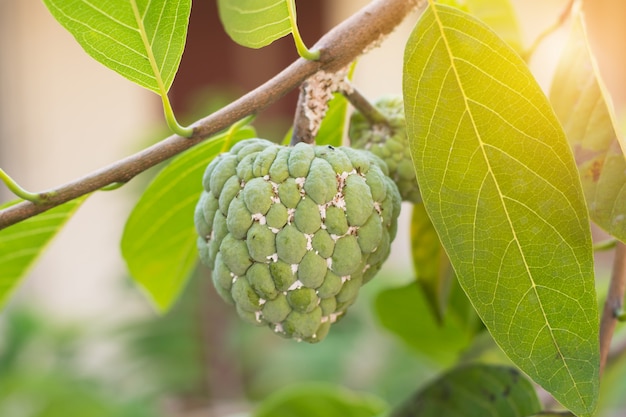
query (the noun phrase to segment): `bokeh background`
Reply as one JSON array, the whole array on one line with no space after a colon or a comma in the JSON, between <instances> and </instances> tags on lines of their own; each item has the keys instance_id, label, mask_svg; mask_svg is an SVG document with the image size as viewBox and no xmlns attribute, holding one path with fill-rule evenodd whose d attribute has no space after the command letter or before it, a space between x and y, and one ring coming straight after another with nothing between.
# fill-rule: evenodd
<instances>
[{"instance_id":1,"label":"bokeh background","mask_svg":"<svg viewBox=\"0 0 626 417\"><path fill-rule=\"evenodd\" d=\"M280 387L304 380L332 381L359 390L371 391L394 403L438 373L446 364L416 353L383 330L372 313L372 302L379 289L410 282L413 276L408 249L408 227L400 227L390 259L378 279L368 285L346 319L336 326L326 341L318 346L293 343L238 322L233 312L219 300L208 283L206 270L200 268L173 312L159 318L129 278L118 249L125 220L153 172L145 173L118 191L97 193L90 197L47 249L0 315L0 415L9 417L136 416L221 416L241 412ZM113 162L167 136L159 98L91 60L38 0L0 0L0 166L30 191L54 187ZM189 123L263 83L297 57L290 37L283 39L260 51L245 49L228 40L218 20L215 1L194 1L186 50L170 96L180 122ZM626 96L626 3L621 0L594 0L585 5L592 46L619 116L625 112ZM377 48L358 61L354 84L369 98L400 93L403 44L418 16L412 16ZM325 32L368 2L364 0L298 1L299 22L304 39L310 46ZM527 46L559 17L568 0L513 0ZM255 125L262 136L279 141L291 123L296 95L290 94L263 113ZM567 25L545 39L530 63L542 86L547 89L567 32ZM612 258L609 252L598 262L599 274L605 274ZM0 202L11 200L11 195L0 186ZM408 222L410 210L404 209L401 222Z\"/></svg>"}]
</instances>

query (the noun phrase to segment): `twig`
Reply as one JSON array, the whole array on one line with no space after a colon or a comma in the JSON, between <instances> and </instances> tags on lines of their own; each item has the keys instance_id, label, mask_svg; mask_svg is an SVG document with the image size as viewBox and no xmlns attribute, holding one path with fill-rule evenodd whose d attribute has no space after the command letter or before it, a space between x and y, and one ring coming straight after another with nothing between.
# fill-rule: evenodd
<instances>
[{"instance_id":1,"label":"twig","mask_svg":"<svg viewBox=\"0 0 626 417\"><path fill-rule=\"evenodd\" d=\"M565 7L557 19L554 23L539 34L535 39L531 46L524 51L523 57L526 62L532 55L538 47L547 37L553 33L562 26L564 22L568 19L577 0L570 0Z\"/></svg>"},{"instance_id":2,"label":"twig","mask_svg":"<svg viewBox=\"0 0 626 417\"><path fill-rule=\"evenodd\" d=\"M173 135L150 147L119 161L59 187L52 192L56 193L43 204L38 205L28 202L22 202L0 211L0 230L28 218L83 195L96 191L112 183L119 182L124 183L151 167L189 148L246 116L259 112L299 85L310 76L321 70L333 73L340 70L394 29L414 9L424 10L426 2L419 0L376 0L366 6L326 34L313 48L321 51L320 61L310 61L300 58L264 84L216 112L198 121L192 125L194 132L191 139Z\"/></svg>"},{"instance_id":3,"label":"twig","mask_svg":"<svg viewBox=\"0 0 626 417\"><path fill-rule=\"evenodd\" d=\"M295 112L294 117L292 137L291 136L290 146L295 146L297 143L302 142L310 144L314 143L315 137L309 127L310 123L306 116L305 107L306 95L304 85L301 85Z\"/></svg>"},{"instance_id":4,"label":"twig","mask_svg":"<svg viewBox=\"0 0 626 417\"><path fill-rule=\"evenodd\" d=\"M382 113L353 86L349 88L345 89L341 92L348 100L372 125L377 124L383 124L388 125L388 121L384 114Z\"/></svg>"},{"instance_id":5,"label":"twig","mask_svg":"<svg viewBox=\"0 0 626 417\"><path fill-rule=\"evenodd\" d=\"M616 325L618 321L617 316L622 310L624 297L626 289L626 245L620 241L616 247L615 257L613 267L609 288L602 315L600 327L600 373L601 375L606 364L610 349L611 342Z\"/></svg>"}]
</instances>

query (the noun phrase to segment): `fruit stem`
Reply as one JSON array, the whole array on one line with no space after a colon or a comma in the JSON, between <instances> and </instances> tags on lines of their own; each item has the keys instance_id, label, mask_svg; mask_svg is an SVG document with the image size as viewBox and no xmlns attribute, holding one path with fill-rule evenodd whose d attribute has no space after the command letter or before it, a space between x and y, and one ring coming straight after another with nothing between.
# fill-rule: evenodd
<instances>
[{"instance_id":1,"label":"fruit stem","mask_svg":"<svg viewBox=\"0 0 626 417\"><path fill-rule=\"evenodd\" d=\"M316 50L312 51L307 48L302 39L297 25L297 21L295 4L295 0L287 0L287 5L289 13L289 17L292 31L292 35L294 39L295 45L299 55L304 58L308 60L315 61L319 60L320 56L320 51Z\"/></svg>"},{"instance_id":2,"label":"fruit stem","mask_svg":"<svg viewBox=\"0 0 626 417\"><path fill-rule=\"evenodd\" d=\"M341 90L342 93L348 100L372 125L379 124L383 124L389 126L389 122L385 115L381 112L369 101L353 86L348 89Z\"/></svg>"},{"instance_id":3,"label":"fruit stem","mask_svg":"<svg viewBox=\"0 0 626 417\"><path fill-rule=\"evenodd\" d=\"M165 117L168 126L171 131L180 136L187 138L193 136L194 131L193 127L185 127L179 124L175 116L170 102L166 92L162 90L161 95Z\"/></svg>"},{"instance_id":4,"label":"fruit stem","mask_svg":"<svg viewBox=\"0 0 626 417\"><path fill-rule=\"evenodd\" d=\"M41 204L45 202L50 197L54 195L54 192L38 193L33 193L28 191L23 188L14 180L2 169L0 167L0 180L2 180L10 191L14 193L17 196L23 199L31 202L35 204Z\"/></svg>"}]
</instances>

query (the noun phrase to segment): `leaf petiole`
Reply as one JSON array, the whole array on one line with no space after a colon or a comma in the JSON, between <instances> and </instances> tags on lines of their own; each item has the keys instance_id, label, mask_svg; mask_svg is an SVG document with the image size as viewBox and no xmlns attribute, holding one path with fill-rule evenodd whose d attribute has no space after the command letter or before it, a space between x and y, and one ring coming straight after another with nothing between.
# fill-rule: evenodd
<instances>
[{"instance_id":1,"label":"leaf petiole","mask_svg":"<svg viewBox=\"0 0 626 417\"><path fill-rule=\"evenodd\" d=\"M4 171L0 167L0 180L2 180L10 191L14 193L17 196L25 200L33 202L35 204L39 204L43 203L50 197L55 194L53 192L41 193L33 193L28 191L23 188Z\"/></svg>"},{"instance_id":2,"label":"leaf petiole","mask_svg":"<svg viewBox=\"0 0 626 417\"><path fill-rule=\"evenodd\" d=\"M185 127L179 124L175 116L169 99L165 90L161 90L161 95L160 93L162 99L165 118L168 126L171 131L180 136L188 138L192 136L195 130L191 126Z\"/></svg>"},{"instance_id":3,"label":"leaf petiole","mask_svg":"<svg viewBox=\"0 0 626 417\"><path fill-rule=\"evenodd\" d=\"M320 58L320 51L316 50L312 51L307 48L302 39L298 29L295 5L295 0L286 0L289 13L290 25L291 25L292 33L298 54L302 57L308 60L315 61Z\"/></svg>"},{"instance_id":4,"label":"leaf petiole","mask_svg":"<svg viewBox=\"0 0 626 417\"><path fill-rule=\"evenodd\" d=\"M243 127L249 124L256 118L256 114L251 114L236 122L230 126L226 132L226 137L224 143L220 152L226 152L230 149L231 143L237 132Z\"/></svg>"},{"instance_id":5,"label":"leaf petiole","mask_svg":"<svg viewBox=\"0 0 626 417\"><path fill-rule=\"evenodd\" d=\"M100 191L111 191L116 190L120 188L126 184L125 182L114 182L112 183L107 185L101 188L100 187Z\"/></svg>"},{"instance_id":6,"label":"leaf petiole","mask_svg":"<svg viewBox=\"0 0 626 417\"><path fill-rule=\"evenodd\" d=\"M167 124L171 131L183 137L191 137L193 134L193 127L184 127L179 124L175 117L171 104L167 95L168 89L165 85L153 51L151 43L148 39L147 32L144 25L143 19L140 13L136 0L131 0L131 5L139 31L143 43L146 51L148 60L155 76L156 83L158 87L158 94L161 96L163 105L164 112Z\"/></svg>"}]
</instances>

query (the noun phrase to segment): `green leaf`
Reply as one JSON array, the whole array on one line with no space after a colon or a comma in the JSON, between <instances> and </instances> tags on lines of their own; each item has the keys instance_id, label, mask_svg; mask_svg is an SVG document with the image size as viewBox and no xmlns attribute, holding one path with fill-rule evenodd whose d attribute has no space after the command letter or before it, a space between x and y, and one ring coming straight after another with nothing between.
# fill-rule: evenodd
<instances>
[{"instance_id":1,"label":"green leaf","mask_svg":"<svg viewBox=\"0 0 626 417\"><path fill-rule=\"evenodd\" d=\"M531 383L514 368L476 364L454 369L436 380L415 394L405 403L393 411L389 417L430 417L453 416L480 416L521 417L530 415L541 411L541 406Z\"/></svg>"},{"instance_id":2,"label":"green leaf","mask_svg":"<svg viewBox=\"0 0 626 417\"><path fill-rule=\"evenodd\" d=\"M422 16L411 35L406 48L403 86L409 144L425 206L450 259L460 282L478 313L498 344L514 363L574 412L581 415L591 415L596 406L599 368L598 314L594 284L591 238L586 208L575 164L563 132L548 102L521 58L488 28L467 14L449 7L431 5Z\"/></svg>"},{"instance_id":3,"label":"green leaf","mask_svg":"<svg viewBox=\"0 0 626 417\"><path fill-rule=\"evenodd\" d=\"M176 157L151 183L143 194L127 220L121 243L122 254L133 279L143 288L157 309L161 311L167 310L178 297L197 261L196 234L194 223L194 209L202 191L201 178L208 163L217 155L238 141L253 137L255 133L251 127L245 127L237 131L224 133L200 144Z\"/></svg>"},{"instance_id":4,"label":"green leaf","mask_svg":"<svg viewBox=\"0 0 626 417\"><path fill-rule=\"evenodd\" d=\"M475 326L466 321L466 317L460 317L455 314L449 314L440 322L434 314L423 291L418 285L410 284L403 287L384 290L378 294L375 303L376 313L382 325L401 339L412 348L445 365L451 365L458 359L459 353L465 349L469 344L475 331Z\"/></svg>"},{"instance_id":5,"label":"green leaf","mask_svg":"<svg viewBox=\"0 0 626 417\"><path fill-rule=\"evenodd\" d=\"M17 286L20 280L26 273L51 240L87 197L83 197L66 203L4 229L0 231L0 308L4 305L12 292ZM0 206L1 209L15 204L20 201L13 201Z\"/></svg>"},{"instance_id":6,"label":"green leaf","mask_svg":"<svg viewBox=\"0 0 626 417\"><path fill-rule=\"evenodd\" d=\"M218 0L218 8L221 21L228 35L240 45L252 48L261 48L291 33L291 25L287 0Z\"/></svg>"},{"instance_id":7,"label":"green leaf","mask_svg":"<svg viewBox=\"0 0 626 417\"><path fill-rule=\"evenodd\" d=\"M459 9L470 14L484 23L494 31L506 42L519 53L524 52L521 32L516 14L514 8L509 0L439 0L438 3L448 5Z\"/></svg>"},{"instance_id":8,"label":"green leaf","mask_svg":"<svg viewBox=\"0 0 626 417\"><path fill-rule=\"evenodd\" d=\"M437 320L442 321L446 311L451 285L454 281L455 277L448 258L442 246L434 227L427 214L424 205L420 203L414 205L411 222L411 253L417 281L421 286Z\"/></svg>"},{"instance_id":9,"label":"green leaf","mask_svg":"<svg viewBox=\"0 0 626 417\"><path fill-rule=\"evenodd\" d=\"M302 383L284 389L273 394L263 401L251 416L256 417L321 417L373 417L382 413L387 409L387 405L382 399L370 394L354 392L341 386L319 383Z\"/></svg>"},{"instance_id":10,"label":"green leaf","mask_svg":"<svg viewBox=\"0 0 626 417\"><path fill-rule=\"evenodd\" d=\"M292 34L299 55L308 60L318 60L320 56L319 50L313 51L308 49L301 38L297 24L295 0L218 0L218 9L221 21L228 35L236 42L241 45L252 48L261 48L290 33Z\"/></svg>"},{"instance_id":11,"label":"green leaf","mask_svg":"<svg viewBox=\"0 0 626 417\"><path fill-rule=\"evenodd\" d=\"M626 241L626 162L613 125L609 101L605 97L600 78L587 43L587 39L581 15L577 15L573 25L569 40L556 70L550 94L550 98L557 116L562 123L577 163L591 219L609 233L622 241Z\"/></svg>"},{"instance_id":12,"label":"green leaf","mask_svg":"<svg viewBox=\"0 0 626 417\"><path fill-rule=\"evenodd\" d=\"M336 147L338 147L342 145L347 117L348 103L347 99L342 95L336 92L328 103L329 107L315 139L316 145L330 145Z\"/></svg>"},{"instance_id":13,"label":"green leaf","mask_svg":"<svg viewBox=\"0 0 626 417\"><path fill-rule=\"evenodd\" d=\"M164 0L152 2L145 0L109 0L105 1L69 0L43 0L53 16L72 34L87 53L99 62L132 81L160 95L166 94L174 80L184 48L192 0Z\"/></svg>"}]
</instances>

